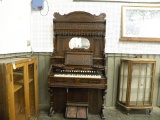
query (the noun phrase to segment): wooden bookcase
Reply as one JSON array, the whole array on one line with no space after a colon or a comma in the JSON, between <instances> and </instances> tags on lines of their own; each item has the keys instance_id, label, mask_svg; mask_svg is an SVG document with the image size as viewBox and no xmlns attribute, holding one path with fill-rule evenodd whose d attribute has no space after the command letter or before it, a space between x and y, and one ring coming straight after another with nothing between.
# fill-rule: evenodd
<instances>
[{"instance_id":1,"label":"wooden bookcase","mask_svg":"<svg viewBox=\"0 0 160 120\"><path fill-rule=\"evenodd\" d=\"M118 95L118 105L122 106L127 110L127 114L129 114L129 111L132 109L145 109L149 111L149 115L153 108L152 104L153 102L153 97L154 85L155 77L156 61L155 59L133 58L122 58L121 61L120 71L120 75Z\"/></svg>"},{"instance_id":2,"label":"wooden bookcase","mask_svg":"<svg viewBox=\"0 0 160 120\"><path fill-rule=\"evenodd\" d=\"M38 95L37 66L37 59L36 57L33 57L29 58L18 58L4 59L0 59L0 107L0 120L34 120L38 118Z\"/></svg>"}]
</instances>

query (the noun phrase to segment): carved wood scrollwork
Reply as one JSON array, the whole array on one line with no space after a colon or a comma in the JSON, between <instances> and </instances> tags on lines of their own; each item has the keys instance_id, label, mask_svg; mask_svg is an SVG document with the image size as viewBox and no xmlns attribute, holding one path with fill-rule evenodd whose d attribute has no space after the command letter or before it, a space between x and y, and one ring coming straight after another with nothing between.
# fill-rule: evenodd
<instances>
[{"instance_id":1,"label":"carved wood scrollwork","mask_svg":"<svg viewBox=\"0 0 160 120\"><path fill-rule=\"evenodd\" d=\"M105 17L106 17L105 13L100 14L99 16L93 15L89 13L85 12L77 11L78 12L73 12L68 14L62 15L58 14L60 13L55 13L54 16L54 33L57 37L57 35L62 36L105 36Z\"/></svg>"},{"instance_id":2,"label":"carved wood scrollwork","mask_svg":"<svg viewBox=\"0 0 160 120\"><path fill-rule=\"evenodd\" d=\"M84 20L95 21L93 22L98 21L104 21L104 20L106 16L106 14L105 13L101 13L99 16L93 15L89 13L81 11L75 11L73 12L72 12L68 14L60 15L58 12L54 13L54 17L55 17L57 21L81 21L82 19Z\"/></svg>"},{"instance_id":3,"label":"carved wood scrollwork","mask_svg":"<svg viewBox=\"0 0 160 120\"><path fill-rule=\"evenodd\" d=\"M93 63L95 65L103 65L104 63L104 61L102 60L94 60Z\"/></svg>"},{"instance_id":4,"label":"carved wood scrollwork","mask_svg":"<svg viewBox=\"0 0 160 120\"><path fill-rule=\"evenodd\" d=\"M71 31L67 30L69 31L64 30L60 30L59 32L57 29L57 32L56 30L54 34L56 35L63 36L95 36L100 37L101 36L105 36L105 32L101 31L90 31L88 30L89 31L84 31L78 30L80 31L76 31L72 30L74 31Z\"/></svg>"},{"instance_id":5,"label":"carved wood scrollwork","mask_svg":"<svg viewBox=\"0 0 160 120\"><path fill-rule=\"evenodd\" d=\"M74 28L82 29L86 29L84 28L89 29L94 30L92 29L97 30L104 30L105 28L104 24L100 24L96 23L94 25L91 23L83 23L85 24L77 23L73 23L69 24L63 23L55 23L54 27L55 25L55 28L60 29L68 29L66 28L71 29L76 29Z\"/></svg>"}]
</instances>

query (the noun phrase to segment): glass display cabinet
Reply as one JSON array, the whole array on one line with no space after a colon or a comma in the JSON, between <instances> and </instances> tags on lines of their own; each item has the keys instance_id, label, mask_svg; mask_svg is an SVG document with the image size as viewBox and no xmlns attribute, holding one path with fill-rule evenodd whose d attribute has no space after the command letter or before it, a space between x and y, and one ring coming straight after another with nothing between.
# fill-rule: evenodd
<instances>
[{"instance_id":1,"label":"glass display cabinet","mask_svg":"<svg viewBox=\"0 0 160 120\"><path fill-rule=\"evenodd\" d=\"M123 106L126 110L128 115L131 109L145 109L149 111L149 115L153 108L152 106L153 98L153 94L154 86L155 74L156 60L152 59L134 58L121 58L120 75L119 85L118 96L118 105Z\"/></svg>"},{"instance_id":2,"label":"glass display cabinet","mask_svg":"<svg viewBox=\"0 0 160 120\"><path fill-rule=\"evenodd\" d=\"M0 106L0 119L3 120L33 120L37 119L38 115L38 99L37 80L37 58L35 57L33 58L19 58L5 59L1 59L0 62L0 99L1 97Z\"/></svg>"}]
</instances>

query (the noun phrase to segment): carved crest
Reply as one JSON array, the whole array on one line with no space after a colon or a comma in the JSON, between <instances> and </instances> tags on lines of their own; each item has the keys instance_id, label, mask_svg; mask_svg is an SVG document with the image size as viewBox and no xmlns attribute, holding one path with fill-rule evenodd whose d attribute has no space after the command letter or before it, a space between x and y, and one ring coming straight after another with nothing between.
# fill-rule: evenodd
<instances>
[{"instance_id":1,"label":"carved crest","mask_svg":"<svg viewBox=\"0 0 160 120\"><path fill-rule=\"evenodd\" d=\"M102 13L99 15L98 16L90 14L90 13L82 11L74 11L76 12L67 13L69 14L60 15L58 12L54 13L55 20L62 21L82 21L80 22L87 21L95 21L93 22L98 21L104 21L106 16L106 14L104 13Z\"/></svg>"},{"instance_id":2,"label":"carved crest","mask_svg":"<svg viewBox=\"0 0 160 120\"><path fill-rule=\"evenodd\" d=\"M80 11L76 11L68 14L60 15L58 12L54 13L54 17L55 17L53 21L54 23L54 33L55 35L66 36L99 36L105 36L105 28L106 22L105 17L106 17L105 13L101 13L101 14L97 16L86 12Z\"/></svg>"}]
</instances>

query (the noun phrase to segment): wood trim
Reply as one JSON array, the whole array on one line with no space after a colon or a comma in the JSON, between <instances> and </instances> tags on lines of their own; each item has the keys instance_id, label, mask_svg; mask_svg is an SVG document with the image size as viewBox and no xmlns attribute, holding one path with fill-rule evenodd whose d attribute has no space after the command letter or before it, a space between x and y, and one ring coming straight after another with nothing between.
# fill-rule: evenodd
<instances>
[{"instance_id":1,"label":"wood trim","mask_svg":"<svg viewBox=\"0 0 160 120\"><path fill-rule=\"evenodd\" d=\"M138 37L122 37L121 36L120 41L129 41L134 42L132 41L137 42L143 42L141 41L146 42L160 42L160 38L152 38Z\"/></svg>"}]
</instances>

